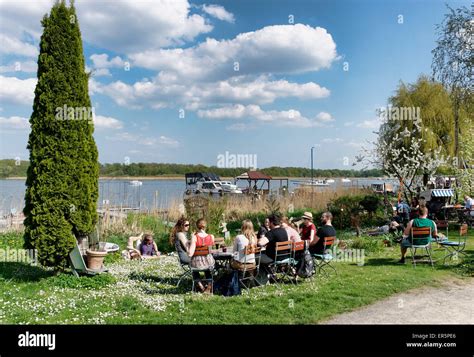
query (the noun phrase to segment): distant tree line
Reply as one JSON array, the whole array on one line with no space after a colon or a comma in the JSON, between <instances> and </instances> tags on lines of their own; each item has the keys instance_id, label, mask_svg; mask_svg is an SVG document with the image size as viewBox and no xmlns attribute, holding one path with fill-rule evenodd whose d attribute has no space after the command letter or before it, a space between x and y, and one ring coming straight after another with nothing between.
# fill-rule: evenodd
<instances>
[{"instance_id":1,"label":"distant tree line","mask_svg":"<svg viewBox=\"0 0 474 357\"><path fill-rule=\"evenodd\" d=\"M107 176L115 177L126 176L180 176L192 172L212 172L220 176L227 177L235 177L249 170L245 168L220 168L213 166L182 164L154 163L132 163L128 164L114 163L107 163L105 164L100 164L100 176ZM382 176L382 171L377 169L363 170L314 169L314 177L378 177ZM0 160L0 178L13 177L25 177L29 163L28 161L18 161L6 159L7 160ZM295 167L279 167L274 166L262 169L260 171L271 176L294 177L311 177L311 170L307 168Z\"/></svg>"}]
</instances>

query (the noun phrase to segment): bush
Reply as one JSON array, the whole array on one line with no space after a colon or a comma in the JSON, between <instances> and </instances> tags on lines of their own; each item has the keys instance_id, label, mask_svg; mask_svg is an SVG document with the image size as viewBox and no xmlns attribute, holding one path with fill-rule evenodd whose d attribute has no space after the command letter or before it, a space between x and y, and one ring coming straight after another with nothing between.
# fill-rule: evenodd
<instances>
[{"instance_id":1,"label":"bush","mask_svg":"<svg viewBox=\"0 0 474 357\"><path fill-rule=\"evenodd\" d=\"M334 200L329 203L329 209L334 218L333 221L334 226L340 229L356 228L354 226L365 227L369 227L378 226L386 223L387 219L384 212L381 197L373 194L367 195L354 195L342 196Z\"/></svg>"},{"instance_id":2,"label":"bush","mask_svg":"<svg viewBox=\"0 0 474 357\"><path fill-rule=\"evenodd\" d=\"M62 288L69 288L76 289L80 288L97 290L105 287L116 282L116 280L113 276L109 274L103 273L92 277L82 276L78 278L73 275L67 274L61 274L46 280L48 286L54 286Z\"/></svg>"},{"instance_id":3,"label":"bush","mask_svg":"<svg viewBox=\"0 0 474 357\"><path fill-rule=\"evenodd\" d=\"M73 234L80 235L92 232L97 221L98 179L99 172L98 153L93 136L92 118L88 110L85 118L74 115L74 108L91 108L88 87L89 76L85 70L82 41L74 5L67 7L65 1L56 1L49 14L42 18L43 33L39 44L40 52L38 59L38 77L33 104L33 111L30 119L31 129L27 147L31 153L27 172L24 213L25 217L25 248L37 248L39 262L43 265L58 268L66 266L68 255L75 245L75 238Z\"/></svg>"},{"instance_id":4,"label":"bush","mask_svg":"<svg viewBox=\"0 0 474 357\"><path fill-rule=\"evenodd\" d=\"M356 249L364 249L366 253L374 253L382 251L384 246L383 239L371 237L357 237L355 238L347 241L349 248Z\"/></svg>"}]
</instances>

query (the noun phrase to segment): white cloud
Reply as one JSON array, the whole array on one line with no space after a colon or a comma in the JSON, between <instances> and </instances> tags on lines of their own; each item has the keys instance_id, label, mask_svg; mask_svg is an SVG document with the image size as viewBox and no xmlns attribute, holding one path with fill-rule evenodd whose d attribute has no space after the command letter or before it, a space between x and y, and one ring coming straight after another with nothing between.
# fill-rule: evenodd
<instances>
[{"instance_id":1,"label":"white cloud","mask_svg":"<svg viewBox=\"0 0 474 357\"><path fill-rule=\"evenodd\" d=\"M0 36L0 53L5 54L16 55L30 57L36 57L38 54L38 47L30 43L24 42L16 38L2 33Z\"/></svg>"},{"instance_id":2,"label":"white cloud","mask_svg":"<svg viewBox=\"0 0 474 357\"><path fill-rule=\"evenodd\" d=\"M323 140L322 138L322 143L339 143L343 141L343 139L339 138L324 138Z\"/></svg>"},{"instance_id":3,"label":"white cloud","mask_svg":"<svg viewBox=\"0 0 474 357\"><path fill-rule=\"evenodd\" d=\"M254 127L254 126L244 123L235 123L226 127L226 130L233 131L241 131L241 132L255 128Z\"/></svg>"},{"instance_id":4,"label":"white cloud","mask_svg":"<svg viewBox=\"0 0 474 357\"><path fill-rule=\"evenodd\" d=\"M160 144L172 147L176 147L179 146L179 142L177 140L164 136L160 136L158 141L159 143Z\"/></svg>"},{"instance_id":5,"label":"white cloud","mask_svg":"<svg viewBox=\"0 0 474 357\"><path fill-rule=\"evenodd\" d=\"M121 53L127 53L143 51L147 49L173 45L178 45L194 39L198 35L210 32L213 28L204 17L198 14L190 14L191 4L186 0L164 0L142 1L130 0L110 1L82 0L75 3L79 21L84 41L102 48ZM30 42L38 43L42 31L41 22L42 16L49 12L53 4L52 0L26 0L20 1L0 0L0 32L2 36L0 40L0 51L31 57L37 56L38 48Z\"/></svg>"},{"instance_id":6,"label":"white cloud","mask_svg":"<svg viewBox=\"0 0 474 357\"><path fill-rule=\"evenodd\" d=\"M103 116L99 115L94 115L93 122L94 120L94 126L97 128L116 129L120 129L123 127L123 123L120 121L112 117Z\"/></svg>"},{"instance_id":7,"label":"white cloud","mask_svg":"<svg viewBox=\"0 0 474 357\"><path fill-rule=\"evenodd\" d=\"M282 25L268 26L253 32L242 33L230 40L217 40L210 38L194 47L169 49L150 50L129 55L135 65L149 69L163 71L169 82L172 78L176 82L191 82L199 79L209 81L213 81L243 75L255 75L271 73L302 73L330 67L331 63L337 59L336 45L333 40L331 35L323 28L300 24L294 25ZM238 71L235 70L235 62L238 62Z\"/></svg>"},{"instance_id":8,"label":"white cloud","mask_svg":"<svg viewBox=\"0 0 474 357\"><path fill-rule=\"evenodd\" d=\"M317 118L313 119L310 119L304 116L297 110L278 111L274 110L270 110L266 111L261 109L259 105L251 105L245 106L237 103L236 105L204 110L197 110L198 117L218 120L225 119L248 119L253 119L260 123L265 123L274 124L279 126L308 127L325 126Z\"/></svg>"},{"instance_id":9,"label":"white cloud","mask_svg":"<svg viewBox=\"0 0 474 357\"><path fill-rule=\"evenodd\" d=\"M23 80L15 77L8 77L0 75L0 102L6 102L23 105L32 105L34 97L34 90L36 85L37 79L35 78L31 78Z\"/></svg>"},{"instance_id":10,"label":"white cloud","mask_svg":"<svg viewBox=\"0 0 474 357\"><path fill-rule=\"evenodd\" d=\"M157 147L166 147L175 148L179 146L179 141L172 138L168 137L162 135L157 138L153 137L149 137L138 134L134 134L129 132L121 132L114 135L106 137L107 140L118 141L135 142L136 144Z\"/></svg>"},{"instance_id":11,"label":"white cloud","mask_svg":"<svg viewBox=\"0 0 474 357\"><path fill-rule=\"evenodd\" d=\"M369 120L365 120L361 122L359 122L356 126L361 128L372 129L378 129L382 123L381 120L378 118L375 119Z\"/></svg>"},{"instance_id":12,"label":"white cloud","mask_svg":"<svg viewBox=\"0 0 474 357\"><path fill-rule=\"evenodd\" d=\"M22 72L27 73L36 73L37 69L37 63L31 60L27 61L18 61L5 65L0 66L0 73Z\"/></svg>"},{"instance_id":13,"label":"white cloud","mask_svg":"<svg viewBox=\"0 0 474 357\"><path fill-rule=\"evenodd\" d=\"M0 117L0 129L7 129L20 130L29 129L30 125L29 126L29 121L27 118L15 116L14 116L6 118L7 117Z\"/></svg>"},{"instance_id":14,"label":"white cloud","mask_svg":"<svg viewBox=\"0 0 474 357\"><path fill-rule=\"evenodd\" d=\"M217 5L203 5L202 10L209 15L218 19L224 21L231 23L234 23L235 21L234 15L226 10L223 6Z\"/></svg>"},{"instance_id":15,"label":"white cloud","mask_svg":"<svg viewBox=\"0 0 474 357\"><path fill-rule=\"evenodd\" d=\"M320 112L316 117L317 120L321 122L330 122L334 121L334 119L329 113L325 112Z\"/></svg>"},{"instance_id":16,"label":"white cloud","mask_svg":"<svg viewBox=\"0 0 474 357\"><path fill-rule=\"evenodd\" d=\"M274 81L265 76L261 76L255 79L247 77L239 77L217 82L197 82L192 84L164 83L163 77L159 76L152 80L142 80L131 85L118 81L97 87L97 81L93 85L93 90L102 92L110 97L119 105L136 108L147 106L157 109L164 107L173 107L180 105L189 110L195 110L206 107L210 104L220 103L225 104L231 103L248 104L269 104L280 98L318 99L329 96L330 92L327 88L321 87L317 84L312 82L300 84L281 80Z\"/></svg>"}]
</instances>

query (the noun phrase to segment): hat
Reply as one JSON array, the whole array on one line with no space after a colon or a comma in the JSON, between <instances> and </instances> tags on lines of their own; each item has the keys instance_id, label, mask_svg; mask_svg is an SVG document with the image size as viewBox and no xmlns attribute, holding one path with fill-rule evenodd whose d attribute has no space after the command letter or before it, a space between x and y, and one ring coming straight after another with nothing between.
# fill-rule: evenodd
<instances>
[{"instance_id":1,"label":"hat","mask_svg":"<svg viewBox=\"0 0 474 357\"><path fill-rule=\"evenodd\" d=\"M303 216L300 218L304 219L305 219L305 218L310 220L311 221L313 220L313 216L311 212L304 212Z\"/></svg>"}]
</instances>

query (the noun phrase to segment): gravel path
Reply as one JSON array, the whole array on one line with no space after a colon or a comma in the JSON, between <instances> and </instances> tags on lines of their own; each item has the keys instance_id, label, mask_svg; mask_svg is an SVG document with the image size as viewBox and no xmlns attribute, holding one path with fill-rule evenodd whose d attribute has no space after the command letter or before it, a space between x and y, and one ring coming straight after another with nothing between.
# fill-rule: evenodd
<instances>
[{"instance_id":1,"label":"gravel path","mask_svg":"<svg viewBox=\"0 0 474 357\"><path fill-rule=\"evenodd\" d=\"M440 287L436 288L423 288L411 290L403 293L397 294L368 306L359 309L351 312L341 314L321 323L324 324L474 324L474 278L465 280L458 280L444 284ZM449 309L446 304L450 304Z\"/></svg>"}]
</instances>

